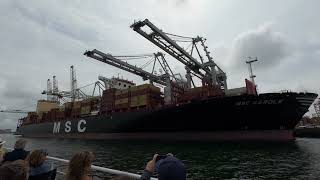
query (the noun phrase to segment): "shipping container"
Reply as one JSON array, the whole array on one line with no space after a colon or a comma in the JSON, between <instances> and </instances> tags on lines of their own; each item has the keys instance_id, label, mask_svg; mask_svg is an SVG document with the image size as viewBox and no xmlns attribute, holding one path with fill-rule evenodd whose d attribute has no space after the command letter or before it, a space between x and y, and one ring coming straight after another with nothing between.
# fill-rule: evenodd
<instances>
[{"instance_id":1,"label":"shipping container","mask_svg":"<svg viewBox=\"0 0 320 180\"><path fill-rule=\"evenodd\" d=\"M56 117L55 121L59 121L64 119L65 117L65 115L63 111L59 111L56 113Z\"/></svg>"},{"instance_id":2,"label":"shipping container","mask_svg":"<svg viewBox=\"0 0 320 180\"><path fill-rule=\"evenodd\" d=\"M73 109L79 109L81 106L81 101L77 101L73 102Z\"/></svg>"},{"instance_id":3,"label":"shipping container","mask_svg":"<svg viewBox=\"0 0 320 180\"><path fill-rule=\"evenodd\" d=\"M149 93L158 93L160 96L160 88L154 86L150 84L145 84L137 86L135 88L131 88L130 90L131 96L136 96L143 95Z\"/></svg>"},{"instance_id":4,"label":"shipping container","mask_svg":"<svg viewBox=\"0 0 320 180\"><path fill-rule=\"evenodd\" d=\"M121 103L123 104L119 104L115 105L115 109L114 107L115 110L124 109L128 109L129 108L129 104L127 103Z\"/></svg>"},{"instance_id":5,"label":"shipping container","mask_svg":"<svg viewBox=\"0 0 320 180\"><path fill-rule=\"evenodd\" d=\"M37 114L44 113L42 112L47 112L54 108L59 108L59 104L57 102L44 100L40 100L37 102L37 106L36 110Z\"/></svg>"},{"instance_id":6,"label":"shipping container","mask_svg":"<svg viewBox=\"0 0 320 180\"><path fill-rule=\"evenodd\" d=\"M82 106L81 109L81 115L83 115L90 114L91 110L91 106Z\"/></svg>"},{"instance_id":7,"label":"shipping container","mask_svg":"<svg viewBox=\"0 0 320 180\"><path fill-rule=\"evenodd\" d=\"M116 99L115 101L115 105L128 103L129 102L129 98L124 98L122 99Z\"/></svg>"},{"instance_id":8,"label":"shipping container","mask_svg":"<svg viewBox=\"0 0 320 180\"><path fill-rule=\"evenodd\" d=\"M72 102L66 102L64 105L64 107L68 109L71 108L72 108Z\"/></svg>"},{"instance_id":9,"label":"shipping container","mask_svg":"<svg viewBox=\"0 0 320 180\"><path fill-rule=\"evenodd\" d=\"M79 109L81 108L74 108L73 110L72 108L71 114L71 118L76 118L80 117L81 110Z\"/></svg>"}]
</instances>

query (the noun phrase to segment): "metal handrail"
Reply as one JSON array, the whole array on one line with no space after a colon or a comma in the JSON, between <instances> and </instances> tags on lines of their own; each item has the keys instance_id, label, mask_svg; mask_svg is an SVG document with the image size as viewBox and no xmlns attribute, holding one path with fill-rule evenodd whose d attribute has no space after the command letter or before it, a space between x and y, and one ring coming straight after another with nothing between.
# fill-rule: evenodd
<instances>
[{"instance_id":1,"label":"metal handrail","mask_svg":"<svg viewBox=\"0 0 320 180\"><path fill-rule=\"evenodd\" d=\"M128 172L112 169L98 166L94 165L91 165L91 169L98 171L99 171L107 173L116 175L120 175L127 176L133 178L138 179L142 176L141 175ZM65 163L69 163L69 160L55 157L49 156L47 156L48 159L56 161ZM151 177L151 180L157 180L157 178L155 178ZM4 147L7 149L12 150L14 149L10 148Z\"/></svg>"}]
</instances>

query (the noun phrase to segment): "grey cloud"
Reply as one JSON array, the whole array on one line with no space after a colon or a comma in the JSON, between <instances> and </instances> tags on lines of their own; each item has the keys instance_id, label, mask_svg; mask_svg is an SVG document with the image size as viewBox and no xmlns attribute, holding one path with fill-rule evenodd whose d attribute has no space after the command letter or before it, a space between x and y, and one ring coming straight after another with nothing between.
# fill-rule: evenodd
<instances>
[{"instance_id":1,"label":"grey cloud","mask_svg":"<svg viewBox=\"0 0 320 180\"><path fill-rule=\"evenodd\" d=\"M274 66L278 64L282 61L289 55L290 51L290 45L286 40L283 34L276 32L272 29L272 24L264 24L264 25L257 28L258 29L248 31L239 35L234 41L230 53L229 62L231 66L239 67L244 64L248 57L257 57L260 61L254 65L258 68L269 68Z\"/></svg>"},{"instance_id":2,"label":"grey cloud","mask_svg":"<svg viewBox=\"0 0 320 180\"><path fill-rule=\"evenodd\" d=\"M25 108L25 107L29 110L31 110L35 108L36 103L37 99L39 99L42 97L40 92L41 92L40 88L33 85L27 82L26 83L27 78L17 78L16 76L12 76L9 78L7 78L5 83L0 92L1 102L2 106L6 107L9 109L16 109Z\"/></svg>"},{"instance_id":3,"label":"grey cloud","mask_svg":"<svg viewBox=\"0 0 320 180\"><path fill-rule=\"evenodd\" d=\"M176 0L175 3L177 6L180 6L185 4L188 3L188 0Z\"/></svg>"},{"instance_id":4,"label":"grey cloud","mask_svg":"<svg viewBox=\"0 0 320 180\"><path fill-rule=\"evenodd\" d=\"M99 31L97 25L100 29L109 28L109 26L103 22L103 20L98 18L95 16L89 15L84 12L74 8L67 4L68 3L63 4L63 8L56 2L51 2L51 3L31 1L28 4L23 1L16 1L14 4L14 8L16 8L17 12L21 14L22 17L35 23L39 24L41 28L47 28L63 34L71 38L82 41L96 41L100 40L101 35ZM95 22L95 26L89 25L90 22Z\"/></svg>"},{"instance_id":5,"label":"grey cloud","mask_svg":"<svg viewBox=\"0 0 320 180\"><path fill-rule=\"evenodd\" d=\"M29 97L33 97L36 95L35 92L36 88L28 86L26 82L18 79L10 79L5 83L5 87L3 91L2 90L2 95L9 99L17 99Z\"/></svg>"}]
</instances>

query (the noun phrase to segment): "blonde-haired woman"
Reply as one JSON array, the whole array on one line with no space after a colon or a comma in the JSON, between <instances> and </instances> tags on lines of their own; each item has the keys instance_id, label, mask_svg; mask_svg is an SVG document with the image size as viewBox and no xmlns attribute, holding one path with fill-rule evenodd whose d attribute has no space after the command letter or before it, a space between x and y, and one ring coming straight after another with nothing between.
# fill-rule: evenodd
<instances>
[{"instance_id":1,"label":"blonde-haired woman","mask_svg":"<svg viewBox=\"0 0 320 180\"><path fill-rule=\"evenodd\" d=\"M30 176L35 176L47 173L50 171L51 171L51 166L49 162L47 161L47 157L48 153L44 150L35 150L30 153L31 154L27 157L27 161L30 167Z\"/></svg>"},{"instance_id":2,"label":"blonde-haired woman","mask_svg":"<svg viewBox=\"0 0 320 180\"><path fill-rule=\"evenodd\" d=\"M72 158L71 158L66 176L66 180L92 180L92 178L90 176L91 164L94 159L94 157L93 153L86 151L75 154Z\"/></svg>"}]
</instances>

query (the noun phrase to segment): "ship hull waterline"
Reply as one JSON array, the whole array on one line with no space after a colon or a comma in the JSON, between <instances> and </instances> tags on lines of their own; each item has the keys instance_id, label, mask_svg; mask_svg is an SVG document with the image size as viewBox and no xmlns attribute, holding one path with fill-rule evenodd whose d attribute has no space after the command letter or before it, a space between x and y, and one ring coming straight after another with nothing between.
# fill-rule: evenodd
<instances>
[{"instance_id":1,"label":"ship hull waterline","mask_svg":"<svg viewBox=\"0 0 320 180\"><path fill-rule=\"evenodd\" d=\"M34 138L55 138L72 139L107 140L143 140L166 141L282 141L291 141L295 140L292 130L268 130L264 131L232 131L210 132L178 132L170 133L172 132L162 133L82 133L60 134L57 135L53 134L43 134L23 135L23 137Z\"/></svg>"}]
</instances>

